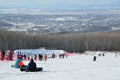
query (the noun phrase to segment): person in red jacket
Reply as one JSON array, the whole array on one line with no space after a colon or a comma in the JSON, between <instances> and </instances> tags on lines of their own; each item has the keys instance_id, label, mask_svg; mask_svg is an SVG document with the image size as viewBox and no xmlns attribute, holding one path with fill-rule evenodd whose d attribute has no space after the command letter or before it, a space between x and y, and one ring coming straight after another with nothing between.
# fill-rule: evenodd
<instances>
[{"instance_id":1,"label":"person in red jacket","mask_svg":"<svg viewBox=\"0 0 120 80\"><path fill-rule=\"evenodd\" d=\"M11 50L9 56L11 62L13 59L13 52Z\"/></svg>"},{"instance_id":2,"label":"person in red jacket","mask_svg":"<svg viewBox=\"0 0 120 80\"><path fill-rule=\"evenodd\" d=\"M5 52L2 48L1 50L1 60L4 61L5 57Z\"/></svg>"}]
</instances>

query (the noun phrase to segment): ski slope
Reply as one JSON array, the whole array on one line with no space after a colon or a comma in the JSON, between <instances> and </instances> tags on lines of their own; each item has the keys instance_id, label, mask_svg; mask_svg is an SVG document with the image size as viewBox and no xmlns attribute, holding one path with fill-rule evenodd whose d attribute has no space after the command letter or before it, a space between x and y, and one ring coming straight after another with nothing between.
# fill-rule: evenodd
<instances>
[{"instance_id":1,"label":"ski slope","mask_svg":"<svg viewBox=\"0 0 120 80\"><path fill-rule=\"evenodd\" d=\"M55 59L48 59L47 62L43 61L34 61L36 62L38 67L43 67L43 71L41 72L20 72L19 69L12 68L10 67L13 63L14 65L14 61L0 61L0 80L120 80L120 56L119 54L117 58L115 55L115 53L113 53L107 52L103 58L103 56L99 57L97 55L97 59L96 61L92 61L93 59L93 55L77 55L79 54L69 56L68 58L62 59L57 58ZM28 64L28 61L22 61L26 64Z\"/></svg>"}]
</instances>

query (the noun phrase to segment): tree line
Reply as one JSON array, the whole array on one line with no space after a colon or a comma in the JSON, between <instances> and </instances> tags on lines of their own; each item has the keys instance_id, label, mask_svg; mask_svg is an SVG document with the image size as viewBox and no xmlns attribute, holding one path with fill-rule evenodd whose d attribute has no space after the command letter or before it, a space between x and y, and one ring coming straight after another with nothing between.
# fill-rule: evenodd
<instances>
[{"instance_id":1,"label":"tree line","mask_svg":"<svg viewBox=\"0 0 120 80\"><path fill-rule=\"evenodd\" d=\"M85 33L73 34L57 34L41 35L32 35L18 32L8 31L1 29L0 30L0 48L3 49L8 49L12 50L19 49L37 49L41 47L44 47L48 49L61 49L66 51L75 52L83 52L87 50L95 51L99 50L112 51L120 51L120 31L102 32Z\"/></svg>"}]
</instances>

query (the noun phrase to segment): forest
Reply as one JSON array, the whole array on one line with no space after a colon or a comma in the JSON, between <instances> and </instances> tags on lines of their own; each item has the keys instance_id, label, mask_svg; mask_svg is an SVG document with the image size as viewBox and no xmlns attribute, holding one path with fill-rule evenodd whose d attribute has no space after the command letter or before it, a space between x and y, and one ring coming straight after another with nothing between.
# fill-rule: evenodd
<instances>
[{"instance_id":1,"label":"forest","mask_svg":"<svg viewBox=\"0 0 120 80\"><path fill-rule=\"evenodd\" d=\"M59 49L71 52L82 52L90 50L91 51L96 51L100 50L109 51L120 51L120 32L119 30L115 31L99 32L84 33L68 34L56 34L40 35L32 35L19 32L8 31L6 30L0 29L0 48L5 50L7 49L11 50L20 49L37 49L43 47L47 49Z\"/></svg>"}]
</instances>

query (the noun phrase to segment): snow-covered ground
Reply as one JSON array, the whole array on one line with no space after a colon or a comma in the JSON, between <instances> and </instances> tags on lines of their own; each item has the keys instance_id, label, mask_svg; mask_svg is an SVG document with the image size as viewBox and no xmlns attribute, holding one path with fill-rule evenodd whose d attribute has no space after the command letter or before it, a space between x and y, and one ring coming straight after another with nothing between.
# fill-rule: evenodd
<instances>
[{"instance_id":1,"label":"snow-covered ground","mask_svg":"<svg viewBox=\"0 0 120 80\"><path fill-rule=\"evenodd\" d=\"M97 59L96 61L92 61L93 59L93 55L72 55L67 58L63 59L55 58L57 59L48 59L47 62L43 61L36 61L38 67L43 67L43 71L41 72L20 72L19 69L11 68L11 64L14 64L14 61L0 61L0 80L120 80L120 56L119 54L117 58L114 53L111 53L107 52L103 58L103 56L99 57L97 55ZM24 61L25 64L28 64L28 61Z\"/></svg>"}]
</instances>

